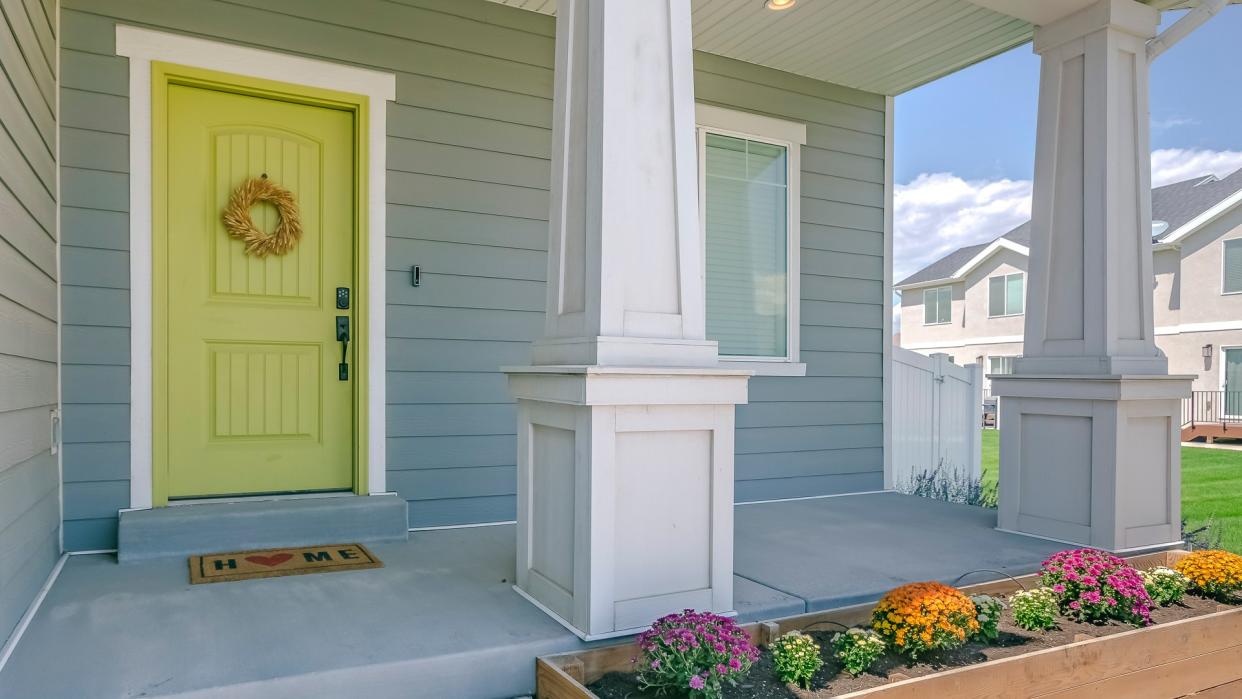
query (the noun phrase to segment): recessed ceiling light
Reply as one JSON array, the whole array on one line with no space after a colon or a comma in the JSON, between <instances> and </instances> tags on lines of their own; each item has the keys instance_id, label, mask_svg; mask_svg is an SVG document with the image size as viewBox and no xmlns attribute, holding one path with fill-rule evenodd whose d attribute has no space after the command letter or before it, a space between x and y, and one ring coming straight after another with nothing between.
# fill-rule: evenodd
<instances>
[{"instance_id":1,"label":"recessed ceiling light","mask_svg":"<svg viewBox=\"0 0 1242 699\"><path fill-rule=\"evenodd\" d=\"M765 0L765 7L770 10L778 11L790 9L796 4L797 0Z\"/></svg>"}]
</instances>

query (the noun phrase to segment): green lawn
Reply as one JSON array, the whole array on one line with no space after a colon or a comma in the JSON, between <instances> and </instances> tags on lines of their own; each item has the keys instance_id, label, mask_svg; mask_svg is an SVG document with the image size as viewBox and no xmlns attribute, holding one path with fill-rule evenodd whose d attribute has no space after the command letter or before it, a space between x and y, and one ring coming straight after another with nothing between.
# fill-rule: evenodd
<instances>
[{"instance_id":1,"label":"green lawn","mask_svg":"<svg viewBox=\"0 0 1242 699\"><path fill-rule=\"evenodd\" d=\"M1223 533L1223 548L1242 554L1242 451L1182 447L1182 508L1189 528L1197 528L1212 518ZM995 489L997 480L999 457L999 430L984 429L982 441L982 481L985 489Z\"/></svg>"}]
</instances>

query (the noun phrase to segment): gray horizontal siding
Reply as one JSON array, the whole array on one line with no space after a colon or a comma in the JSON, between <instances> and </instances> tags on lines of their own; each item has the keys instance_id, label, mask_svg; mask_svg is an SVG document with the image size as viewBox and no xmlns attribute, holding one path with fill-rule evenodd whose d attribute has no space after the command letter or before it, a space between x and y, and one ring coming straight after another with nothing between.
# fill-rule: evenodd
<instances>
[{"instance_id":1,"label":"gray horizontal siding","mask_svg":"<svg viewBox=\"0 0 1242 699\"><path fill-rule=\"evenodd\" d=\"M49 412L57 404L57 303L56 296L55 31L46 7L38 0L0 0L0 645L8 637L51 570L60 552L60 504L57 459L50 451Z\"/></svg>"},{"instance_id":2,"label":"gray horizontal siding","mask_svg":"<svg viewBox=\"0 0 1242 699\"><path fill-rule=\"evenodd\" d=\"M711 55L698 55L696 62L696 91L698 100L807 124L807 142L802 150L801 197L800 359L807 364L807 377L756 377L750 381L750 404L737 408L736 459L736 499L742 501L810 496L879 489L883 485L882 374L884 279L884 98Z\"/></svg>"},{"instance_id":3,"label":"gray horizontal siding","mask_svg":"<svg viewBox=\"0 0 1242 699\"><path fill-rule=\"evenodd\" d=\"M62 102L76 111L62 122L64 189L66 378L81 383L65 395L77 428L66 427L66 537L83 548L108 544L113 526L107 508L126 505L124 460L128 457L127 135L126 62L114 56L113 33L117 20L377 68L397 75L397 101L388 106L388 475L390 486L409 500L412 527L512 519L514 512L515 415L500 366L523 363L542 328L546 259L554 22L546 17L476 0L407 0L342 3L325 0L147 0L69 0L64 13ZM883 281L883 98L706 55L696 56L699 97L707 101L808 122L808 143L803 152L803 349L808 378L760 378L752 382L752 405L738 410L739 498L837 492L878 487ZM408 285L411 265L422 268L422 286ZM92 346L90 353L70 346L70 339Z\"/></svg>"}]
</instances>

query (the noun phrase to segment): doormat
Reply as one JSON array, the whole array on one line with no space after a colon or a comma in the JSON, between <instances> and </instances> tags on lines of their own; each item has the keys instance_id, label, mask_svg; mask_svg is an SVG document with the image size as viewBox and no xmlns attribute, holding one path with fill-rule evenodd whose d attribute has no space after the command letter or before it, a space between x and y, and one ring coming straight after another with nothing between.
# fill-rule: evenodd
<instances>
[{"instance_id":1,"label":"doormat","mask_svg":"<svg viewBox=\"0 0 1242 699\"><path fill-rule=\"evenodd\" d=\"M280 548L197 555L189 557L190 583L197 584L317 573L379 568L384 564L362 544L350 543L319 546Z\"/></svg>"}]
</instances>

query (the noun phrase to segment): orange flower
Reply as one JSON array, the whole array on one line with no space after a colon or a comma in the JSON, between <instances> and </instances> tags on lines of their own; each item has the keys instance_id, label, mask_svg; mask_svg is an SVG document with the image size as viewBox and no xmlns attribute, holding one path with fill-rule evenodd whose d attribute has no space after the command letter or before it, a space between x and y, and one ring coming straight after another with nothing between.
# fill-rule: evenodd
<instances>
[{"instance_id":1,"label":"orange flower","mask_svg":"<svg viewBox=\"0 0 1242 699\"><path fill-rule=\"evenodd\" d=\"M921 582L898 587L886 594L873 610L872 628L901 651L915 657L919 654L931 650L951 648L962 645L968 637L978 631L977 611L973 602L959 590L936 582Z\"/></svg>"},{"instance_id":2,"label":"orange flower","mask_svg":"<svg viewBox=\"0 0 1242 699\"><path fill-rule=\"evenodd\" d=\"M1192 590L1213 597L1226 597L1237 591L1242 589L1242 556L1222 550L1200 550L1189 553L1174 565L1174 569L1186 576L1190 582Z\"/></svg>"}]
</instances>

